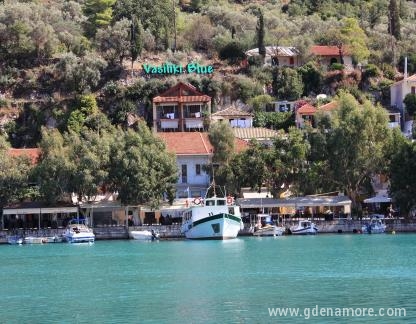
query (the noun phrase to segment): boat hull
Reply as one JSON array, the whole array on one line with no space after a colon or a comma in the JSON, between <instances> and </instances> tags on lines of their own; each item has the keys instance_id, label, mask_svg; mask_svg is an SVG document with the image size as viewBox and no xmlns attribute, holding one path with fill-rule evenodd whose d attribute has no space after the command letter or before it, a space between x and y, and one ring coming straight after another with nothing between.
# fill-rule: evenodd
<instances>
[{"instance_id":1,"label":"boat hull","mask_svg":"<svg viewBox=\"0 0 416 324\"><path fill-rule=\"evenodd\" d=\"M268 226L268 227L257 229L254 233L253 231L253 236L282 236L284 232L284 229L280 227L274 226Z\"/></svg>"},{"instance_id":2,"label":"boat hull","mask_svg":"<svg viewBox=\"0 0 416 324\"><path fill-rule=\"evenodd\" d=\"M294 235L314 235L318 233L318 229L315 227L309 227L305 228L297 229L298 228L291 229L291 233Z\"/></svg>"},{"instance_id":3,"label":"boat hull","mask_svg":"<svg viewBox=\"0 0 416 324\"><path fill-rule=\"evenodd\" d=\"M80 237L70 236L66 236L66 241L69 243L94 243L95 241L95 237L87 236Z\"/></svg>"},{"instance_id":4,"label":"boat hull","mask_svg":"<svg viewBox=\"0 0 416 324\"><path fill-rule=\"evenodd\" d=\"M381 234L385 233L386 227L371 227L363 226L362 229L362 233L369 234Z\"/></svg>"},{"instance_id":5,"label":"boat hull","mask_svg":"<svg viewBox=\"0 0 416 324\"><path fill-rule=\"evenodd\" d=\"M159 235L155 233L150 232L152 231L142 230L144 231L132 231L130 232L130 236L135 240L142 240L144 241L155 240L159 238Z\"/></svg>"},{"instance_id":6,"label":"boat hull","mask_svg":"<svg viewBox=\"0 0 416 324\"><path fill-rule=\"evenodd\" d=\"M188 224L188 229L184 232L186 239L215 240L221 240L232 239L236 238L240 230L242 225L241 218L229 214L221 213L220 214L209 216L198 220L193 222L192 224Z\"/></svg>"}]
</instances>

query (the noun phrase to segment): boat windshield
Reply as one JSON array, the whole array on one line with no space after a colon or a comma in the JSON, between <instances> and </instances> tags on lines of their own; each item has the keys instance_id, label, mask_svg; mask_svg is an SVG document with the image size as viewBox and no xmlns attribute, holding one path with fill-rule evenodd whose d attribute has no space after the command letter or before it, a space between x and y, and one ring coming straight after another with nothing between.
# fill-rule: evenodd
<instances>
[{"instance_id":1,"label":"boat windshield","mask_svg":"<svg viewBox=\"0 0 416 324\"><path fill-rule=\"evenodd\" d=\"M225 206L226 204L226 199L222 198L218 199L206 199L205 202L205 206L216 206L214 205L221 206Z\"/></svg>"}]
</instances>

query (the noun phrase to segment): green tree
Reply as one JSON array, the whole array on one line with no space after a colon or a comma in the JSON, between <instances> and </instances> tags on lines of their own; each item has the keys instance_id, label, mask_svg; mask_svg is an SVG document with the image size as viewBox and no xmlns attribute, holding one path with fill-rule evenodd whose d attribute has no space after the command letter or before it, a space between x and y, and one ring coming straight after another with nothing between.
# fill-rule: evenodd
<instances>
[{"instance_id":1,"label":"green tree","mask_svg":"<svg viewBox=\"0 0 416 324\"><path fill-rule=\"evenodd\" d=\"M384 109L373 106L370 102L366 101L361 105L351 94L341 94L338 102L339 106L335 113L332 120L331 131L327 132L327 153L329 170L331 171L331 178L338 189L346 192L353 202L353 207L358 207L358 193L361 187L370 176L381 170L386 162L384 154L390 138L390 131L387 125L387 115Z\"/></svg>"},{"instance_id":2,"label":"green tree","mask_svg":"<svg viewBox=\"0 0 416 324\"><path fill-rule=\"evenodd\" d=\"M138 20L136 16L133 16L130 28L130 44L131 66L133 72L133 67L136 60L141 54L143 46L143 29L141 24L139 20Z\"/></svg>"},{"instance_id":3,"label":"green tree","mask_svg":"<svg viewBox=\"0 0 416 324\"><path fill-rule=\"evenodd\" d=\"M264 42L265 35L264 18L263 11L260 9L258 9L257 16L258 18L256 30L257 34L257 43L259 55L262 56L263 60L264 60L266 54L266 50Z\"/></svg>"},{"instance_id":4,"label":"green tree","mask_svg":"<svg viewBox=\"0 0 416 324\"><path fill-rule=\"evenodd\" d=\"M228 164L234 152L235 137L231 127L228 123L212 123L209 129L209 137L210 141L214 148L213 163L224 164Z\"/></svg>"},{"instance_id":5,"label":"green tree","mask_svg":"<svg viewBox=\"0 0 416 324\"><path fill-rule=\"evenodd\" d=\"M97 30L97 29L109 26L112 20L113 16L113 11L112 7L116 2L116 0L86 0L84 6L84 12L88 19L88 22L86 26L86 31L88 36L94 36Z\"/></svg>"},{"instance_id":6,"label":"green tree","mask_svg":"<svg viewBox=\"0 0 416 324\"><path fill-rule=\"evenodd\" d=\"M388 17L389 21L388 26L388 32L392 35L398 40L402 39L401 38L401 29L400 16L400 12L399 7L397 3L397 0L390 0L388 8Z\"/></svg>"},{"instance_id":7,"label":"green tree","mask_svg":"<svg viewBox=\"0 0 416 324\"><path fill-rule=\"evenodd\" d=\"M295 127L291 127L286 135L277 137L274 141L272 149L265 152L266 172L264 179L267 186L274 197L279 197L282 192L286 191L289 185L292 186L292 190L299 194L300 192L300 187L299 185L307 163L307 158L310 147L308 142L301 131Z\"/></svg>"},{"instance_id":8,"label":"green tree","mask_svg":"<svg viewBox=\"0 0 416 324\"><path fill-rule=\"evenodd\" d=\"M298 69L298 74L300 74L304 88L303 94L308 97L311 93L316 94L320 93L323 81L323 77L321 72L318 66L313 62L309 62Z\"/></svg>"},{"instance_id":9,"label":"green tree","mask_svg":"<svg viewBox=\"0 0 416 324\"><path fill-rule=\"evenodd\" d=\"M242 48L241 44L235 41L231 41L233 42L228 43L220 49L219 56L221 60L228 60L231 64L235 64L239 62L243 59L245 58L245 54Z\"/></svg>"},{"instance_id":10,"label":"green tree","mask_svg":"<svg viewBox=\"0 0 416 324\"><path fill-rule=\"evenodd\" d=\"M367 46L368 39L365 33L359 25L357 20L353 18L345 18L341 21L343 25L340 30L342 43L348 47L351 52L353 59L357 62L361 62L365 60L370 56L370 52Z\"/></svg>"},{"instance_id":11,"label":"green tree","mask_svg":"<svg viewBox=\"0 0 416 324\"><path fill-rule=\"evenodd\" d=\"M5 138L0 135L0 208L8 204L19 201L27 197L29 193L29 178L32 166L30 160L25 157L13 157L9 155L8 151L10 147Z\"/></svg>"},{"instance_id":12,"label":"green tree","mask_svg":"<svg viewBox=\"0 0 416 324\"><path fill-rule=\"evenodd\" d=\"M273 100L273 99L270 95L264 94L263 95L259 95L255 97L250 99L248 102L248 104L252 106L254 111L257 112L261 111L265 111L267 105L271 103Z\"/></svg>"},{"instance_id":13,"label":"green tree","mask_svg":"<svg viewBox=\"0 0 416 324\"><path fill-rule=\"evenodd\" d=\"M416 111L416 95L410 93L406 95L403 102L405 105L406 110L410 116L413 116Z\"/></svg>"},{"instance_id":14,"label":"green tree","mask_svg":"<svg viewBox=\"0 0 416 324\"><path fill-rule=\"evenodd\" d=\"M109 64L114 66L117 62L121 66L125 58L130 56L130 52L131 46L129 35L129 30L131 22L125 18L116 22L114 25L99 29L96 34L96 41L100 52L104 59L106 59Z\"/></svg>"},{"instance_id":15,"label":"green tree","mask_svg":"<svg viewBox=\"0 0 416 324\"><path fill-rule=\"evenodd\" d=\"M69 159L70 154L68 147L65 146L64 139L58 130L50 130L42 129L42 139L40 143L40 147L42 152L40 160L34 170L34 175L37 181L41 198L44 202L51 204L64 200L70 191L69 186L73 171L76 167Z\"/></svg>"},{"instance_id":16,"label":"green tree","mask_svg":"<svg viewBox=\"0 0 416 324\"><path fill-rule=\"evenodd\" d=\"M406 140L400 132L398 132L391 143L390 158L391 162L389 166L388 174L390 175L390 184L389 193L399 207L402 215L409 215L409 212L416 207L416 193L414 184L416 180L416 176L414 169L416 166L416 143Z\"/></svg>"},{"instance_id":17,"label":"green tree","mask_svg":"<svg viewBox=\"0 0 416 324\"><path fill-rule=\"evenodd\" d=\"M68 186L68 191L76 194L79 201L92 199L98 194L104 194L106 189L110 186L109 179L110 148L113 140L112 134L105 131L96 131L84 128L80 134L72 132L65 135L65 142L68 149L70 163L76 166L72 171Z\"/></svg>"},{"instance_id":18,"label":"green tree","mask_svg":"<svg viewBox=\"0 0 416 324\"><path fill-rule=\"evenodd\" d=\"M83 95L79 98L79 102L76 109L72 111L68 119L67 124L67 129L79 134L84 126L86 121L88 117L92 116L97 115L99 111L95 96L91 94Z\"/></svg>"},{"instance_id":19,"label":"green tree","mask_svg":"<svg viewBox=\"0 0 416 324\"><path fill-rule=\"evenodd\" d=\"M272 83L273 91L279 99L288 100L295 100L299 99L303 92L304 85L303 84L301 78L296 70L289 68L277 68L277 67L273 69L273 81Z\"/></svg>"},{"instance_id":20,"label":"green tree","mask_svg":"<svg viewBox=\"0 0 416 324\"><path fill-rule=\"evenodd\" d=\"M114 6L114 20L119 20L123 18L131 19L132 16L136 16L142 25L144 30L148 30L155 37L156 45L160 48L162 45L165 50L167 48L166 37L172 35L173 29L174 15L173 4L171 0L118 0Z\"/></svg>"},{"instance_id":21,"label":"green tree","mask_svg":"<svg viewBox=\"0 0 416 324\"><path fill-rule=\"evenodd\" d=\"M88 53L82 57L78 57L71 53L63 54L55 66L55 71L59 80L63 81L63 85L65 86L65 91L75 91L79 93L87 92L97 86L101 77L101 71L105 68L107 64L101 57L97 56L92 53Z\"/></svg>"},{"instance_id":22,"label":"green tree","mask_svg":"<svg viewBox=\"0 0 416 324\"><path fill-rule=\"evenodd\" d=\"M165 192L168 196L172 196L178 177L175 156L167 152L164 144L159 138L155 138L151 131L144 122L138 122L137 131L130 129L123 131L120 128L115 135L118 140L113 142L110 152L110 171L109 175L112 185L112 189L118 192L121 203L128 205L132 205L149 204L154 207L158 206Z\"/></svg>"}]
</instances>

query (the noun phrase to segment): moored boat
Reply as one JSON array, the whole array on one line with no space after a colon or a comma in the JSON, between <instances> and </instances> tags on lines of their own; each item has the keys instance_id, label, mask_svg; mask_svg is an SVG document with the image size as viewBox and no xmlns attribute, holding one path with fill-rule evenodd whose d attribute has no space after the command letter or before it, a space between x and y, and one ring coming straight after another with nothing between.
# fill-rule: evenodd
<instances>
[{"instance_id":1,"label":"moored boat","mask_svg":"<svg viewBox=\"0 0 416 324\"><path fill-rule=\"evenodd\" d=\"M95 239L95 235L93 232L93 230L86 225L85 224L83 220L73 219L75 220L71 220L66 229L64 233L64 237L67 242L70 243L94 243Z\"/></svg>"},{"instance_id":2,"label":"moored boat","mask_svg":"<svg viewBox=\"0 0 416 324\"><path fill-rule=\"evenodd\" d=\"M187 239L215 239L220 240L236 238L240 229L243 229L243 223L241 218L241 214L239 206L235 205L231 197L218 197L214 195L213 197L204 199L200 198L194 199L192 207L191 206L183 212L181 231Z\"/></svg>"},{"instance_id":3,"label":"moored boat","mask_svg":"<svg viewBox=\"0 0 416 324\"><path fill-rule=\"evenodd\" d=\"M317 234L318 233L318 229L314 223L308 220L300 220L298 224L289 228L292 234L297 235Z\"/></svg>"},{"instance_id":4,"label":"moored boat","mask_svg":"<svg viewBox=\"0 0 416 324\"><path fill-rule=\"evenodd\" d=\"M45 237L28 236L24 238L24 243L27 244L41 244L48 243L47 238Z\"/></svg>"},{"instance_id":5,"label":"moored boat","mask_svg":"<svg viewBox=\"0 0 416 324\"><path fill-rule=\"evenodd\" d=\"M256 219L257 217L257 221L255 226L254 227L253 232L253 236L279 236L283 235L285 231L284 227L277 226L273 223L271 219L271 215L267 214L257 214Z\"/></svg>"},{"instance_id":6,"label":"moored boat","mask_svg":"<svg viewBox=\"0 0 416 324\"><path fill-rule=\"evenodd\" d=\"M159 233L157 233L152 229L151 231L147 230L134 231L130 231L130 235L133 239L138 240L151 240L151 241L159 239Z\"/></svg>"},{"instance_id":7,"label":"moored boat","mask_svg":"<svg viewBox=\"0 0 416 324\"><path fill-rule=\"evenodd\" d=\"M371 218L369 223L362 226L362 233L369 234L378 234L385 233L386 227L386 226L383 215L373 215Z\"/></svg>"}]
</instances>

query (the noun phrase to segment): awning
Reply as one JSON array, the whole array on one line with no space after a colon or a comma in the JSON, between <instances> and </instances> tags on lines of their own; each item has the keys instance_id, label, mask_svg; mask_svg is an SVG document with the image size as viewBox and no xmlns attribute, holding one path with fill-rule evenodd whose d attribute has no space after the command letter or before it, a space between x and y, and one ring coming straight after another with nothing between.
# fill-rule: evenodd
<instances>
[{"instance_id":1,"label":"awning","mask_svg":"<svg viewBox=\"0 0 416 324\"><path fill-rule=\"evenodd\" d=\"M77 213L78 211L78 207L46 207L44 208L4 208L3 211L3 215L18 215L37 214L45 214L66 213Z\"/></svg>"},{"instance_id":2,"label":"awning","mask_svg":"<svg viewBox=\"0 0 416 324\"><path fill-rule=\"evenodd\" d=\"M331 206L347 206L351 205L352 201L346 196L307 196L303 197L293 197L285 199L263 198L254 198L238 199L237 204L244 208L257 208L288 207L298 208L301 207L308 207Z\"/></svg>"},{"instance_id":3,"label":"awning","mask_svg":"<svg viewBox=\"0 0 416 324\"><path fill-rule=\"evenodd\" d=\"M391 198L387 196L375 196L364 200L364 203L389 203L391 202Z\"/></svg>"}]
</instances>

